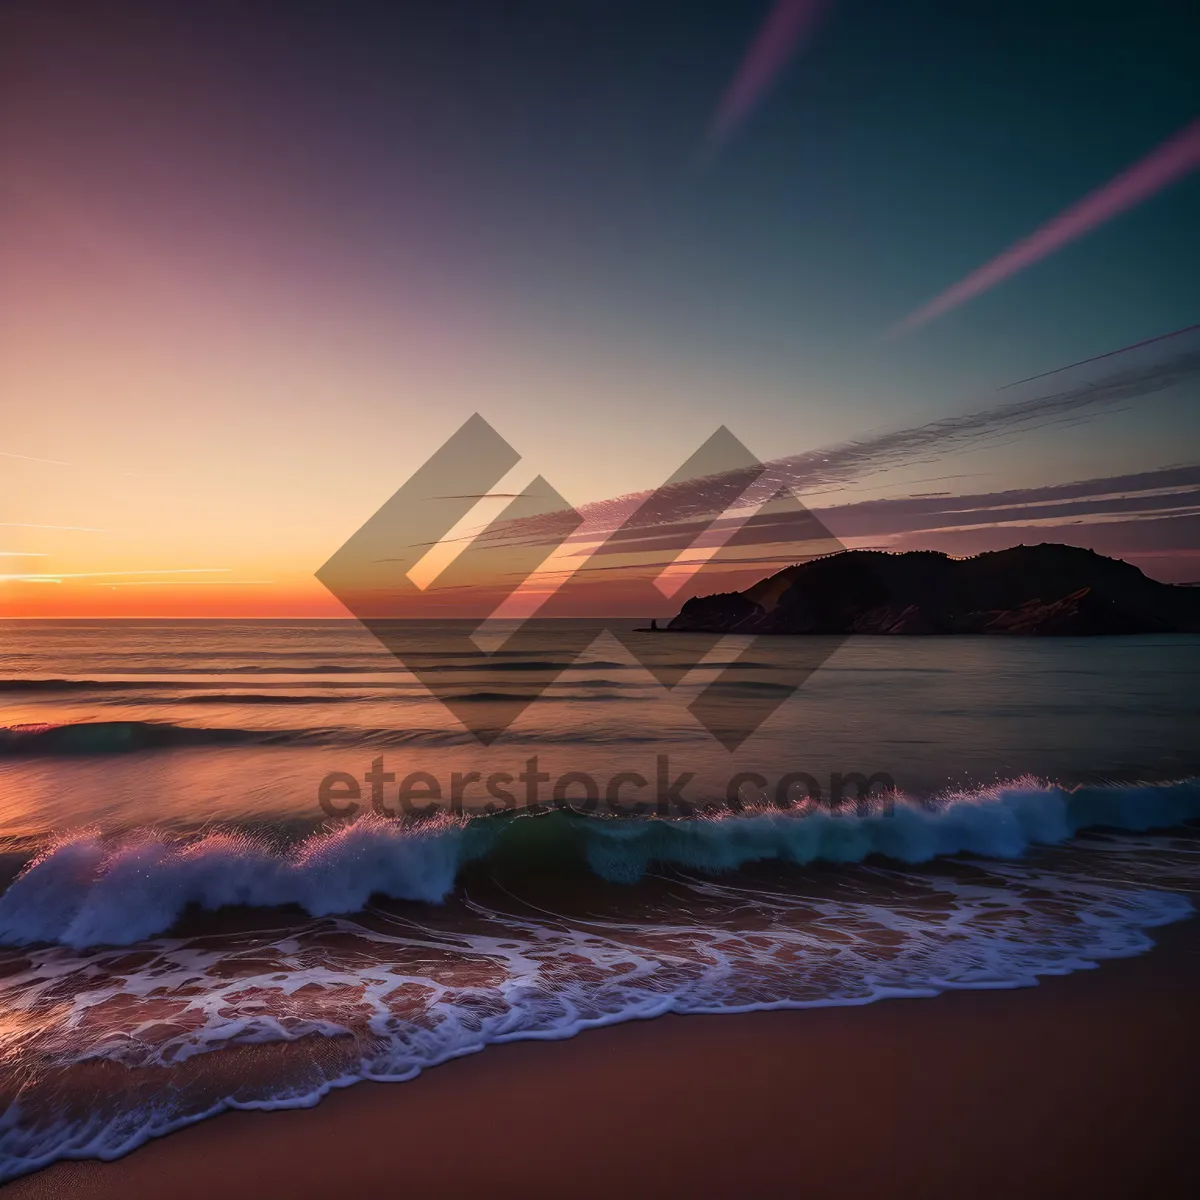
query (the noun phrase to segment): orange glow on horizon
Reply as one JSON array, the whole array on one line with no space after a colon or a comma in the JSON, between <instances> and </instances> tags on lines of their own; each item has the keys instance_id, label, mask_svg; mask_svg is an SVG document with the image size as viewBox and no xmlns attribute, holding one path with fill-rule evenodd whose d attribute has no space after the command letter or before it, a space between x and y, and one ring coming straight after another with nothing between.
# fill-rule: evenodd
<instances>
[{"instance_id":1,"label":"orange glow on horizon","mask_svg":"<svg viewBox=\"0 0 1200 1200\"><path fill-rule=\"evenodd\" d=\"M169 583L152 586L88 586L68 580L60 584L0 583L0 619L115 619L202 618L213 619L262 618L334 619L351 617L342 605L314 580L309 585L301 581L285 586L240 586L221 583L203 586Z\"/></svg>"}]
</instances>

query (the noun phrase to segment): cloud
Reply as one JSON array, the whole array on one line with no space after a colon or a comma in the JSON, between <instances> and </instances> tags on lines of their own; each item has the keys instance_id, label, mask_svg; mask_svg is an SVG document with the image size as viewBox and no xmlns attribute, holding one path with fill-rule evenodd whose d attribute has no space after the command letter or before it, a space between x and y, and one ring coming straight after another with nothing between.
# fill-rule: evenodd
<instances>
[{"instance_id":1,"label":"cloud","mask_svg":"<svg viewBox=\"0 0 1200 1200\"><path fill-rule=\"evenodd\" d=\"M841 538L903 534L951 528L978 528L1018 522L1082 522L1099 519L1152 519L1192 509L1200 512L1200 463L1131 474L1002 492L870 500L821 510L822 520Z\"/></svg>"},{"instance_id":2,"label":"cloud","mask_svg":"<svg viewBox=\"0 0 1200 1200\"><path fill-rule=\"evenodd\" d=\"M1180 329L1139 341L1135 343L1081 360L1047 371L1015 381L1001 388L1003 391L1097 362L1182 336L1200 331L1200 325L1191 325Z\"/></svg>"},{"instance_id":3,"label":"cloud","mask_svg":"<svg viewBox=\"0 0 1200 1200\"><path fill-rule=\"evenodd\" d=\"M1124 212L1144 202L1200 166L1200 118L1196 119L1145 157L980 268L904 318L888 332L890 337L903 335L983 293Z\"/></svg>"},{"instance_id":4,"label":"cloud","mask_svg":"<svg viewBox=\"0 0 1200 1200\"><path fill-rule=\"evenodd\" d=\"M492 529L487 536L501 545L553 540L597 541L621 528L624 539L633 536L631 531L711 520L714 496L736 494L757 481L758 490L792 489L802 497L843 486L870 475L992 444L999 439L1093 417L1121 403L1160 392L1200 374L1200 336L1194 336L1170 343L1173 353L1164 355L1160 344L1150 355L1096 379L1079 379L1052 390L1037 389L1033 395L911 427L882 433L771 461L760 467L749 467L699 478L684 479L659 489L600 501L563 513L554 512L508 523ZM643 505L653 495L654 505Z\"/></svg>"},{"instance_id":5,"label":"cloud","mask_svg":"<svg viewBox=\"0 0 1200 1200\"><path fill-rule=\"evenodd\" d=\"M771 85L787 66L805 40L812 35L824 14L831 5L831 0L777 0L740 63L717 108L708 130L707 153L713 155L749 117Z\"/></svg>"},{"instance_id":6,"label":"cloud","mask_svg":"<svg viewBox=\"0 0 1200 1200\"><path fill-rule=\"evenodd\" d=\"M0 452L1 457L50 465L65 466L71 465L62 461L10 452Z\"/></svg>"}]
</instances>

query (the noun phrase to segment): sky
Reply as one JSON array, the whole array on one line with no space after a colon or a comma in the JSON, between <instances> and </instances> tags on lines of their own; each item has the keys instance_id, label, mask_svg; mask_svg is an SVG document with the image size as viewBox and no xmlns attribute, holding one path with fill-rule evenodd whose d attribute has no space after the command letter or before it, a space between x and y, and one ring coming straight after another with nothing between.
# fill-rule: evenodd
<instances>
[{"instance_id":1,"label":"sky","mask_svg":"<svg viewBox=\"0 0 1200 1200\"><path fill-rule=\"evenodd\" d=\"M16 3L0 11L0 616L346 615L314 573L476 412L515 449L520 461L493 489L515 495L538 474L579 510L658 487L722 426L783 479L843 544L972 553L1031 539L1086 543L1172 581L1200 580L1200 352L1196 330L1031 382L1017 382L1200 323L1200 14L1188 3L1090 4L1084 21L1074 0L970 6L948 0L735 0L702 4L653 0L436 0L400 3Z\"/></svg>"}]
</instances>

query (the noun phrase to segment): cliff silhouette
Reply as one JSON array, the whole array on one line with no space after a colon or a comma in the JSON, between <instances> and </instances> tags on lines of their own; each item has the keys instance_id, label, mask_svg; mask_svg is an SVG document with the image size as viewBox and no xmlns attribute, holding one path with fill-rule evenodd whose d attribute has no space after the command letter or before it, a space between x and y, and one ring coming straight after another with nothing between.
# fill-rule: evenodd
<instances>
[{"instance_id":1,"label":"cliff silhouette","mask_svg":"<svg viewBox=\"0 0 1200 1200\"><path fill-rule=\"evenodd\" d=\"M1200 590L1157 582L1129 563L1070 545L1043 543L956 559L937 551L890 552L853 550L790 566L743 591L692 598L664 629L671 631L792 634L994 634L1053 636L1082 636L1200 631Z\"/></svg>"}]
</instances>

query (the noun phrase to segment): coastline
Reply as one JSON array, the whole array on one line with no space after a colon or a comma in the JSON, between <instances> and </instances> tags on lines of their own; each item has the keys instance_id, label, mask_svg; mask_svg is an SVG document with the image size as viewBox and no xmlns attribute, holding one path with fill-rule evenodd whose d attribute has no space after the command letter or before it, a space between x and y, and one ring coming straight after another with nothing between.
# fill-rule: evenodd
<instances>
[{"instance_id":1,"label":"coastline","mask_svg":"<svg viewBox=\"0 0 1200 1200\"><path fill-rule=\"evenodd\" d=\"M61 1162L8 1184L3 1193L15 1199L60 1196L99 1198L160 1194L188 1197L329 1196L401 1189L425 1196L458 1196L483 1188L491 1195L524 1197L773 1194L785 1179L806 1196L910 1196L1193 1195L1200 1187L1200 1172L1189 1140L1200 1105L1200 1021L1200 920L1193 918L1153 931L1155 949L1023 989L948 992L936 997L849 1007L712 1016L664 1017L591 1030L566 1042L512 1042L442 1065L405 1084L362 1083L333 1092L311 1109L227 1113L154 1141L115 1162Z\"/></svg>"}]
</instances>

